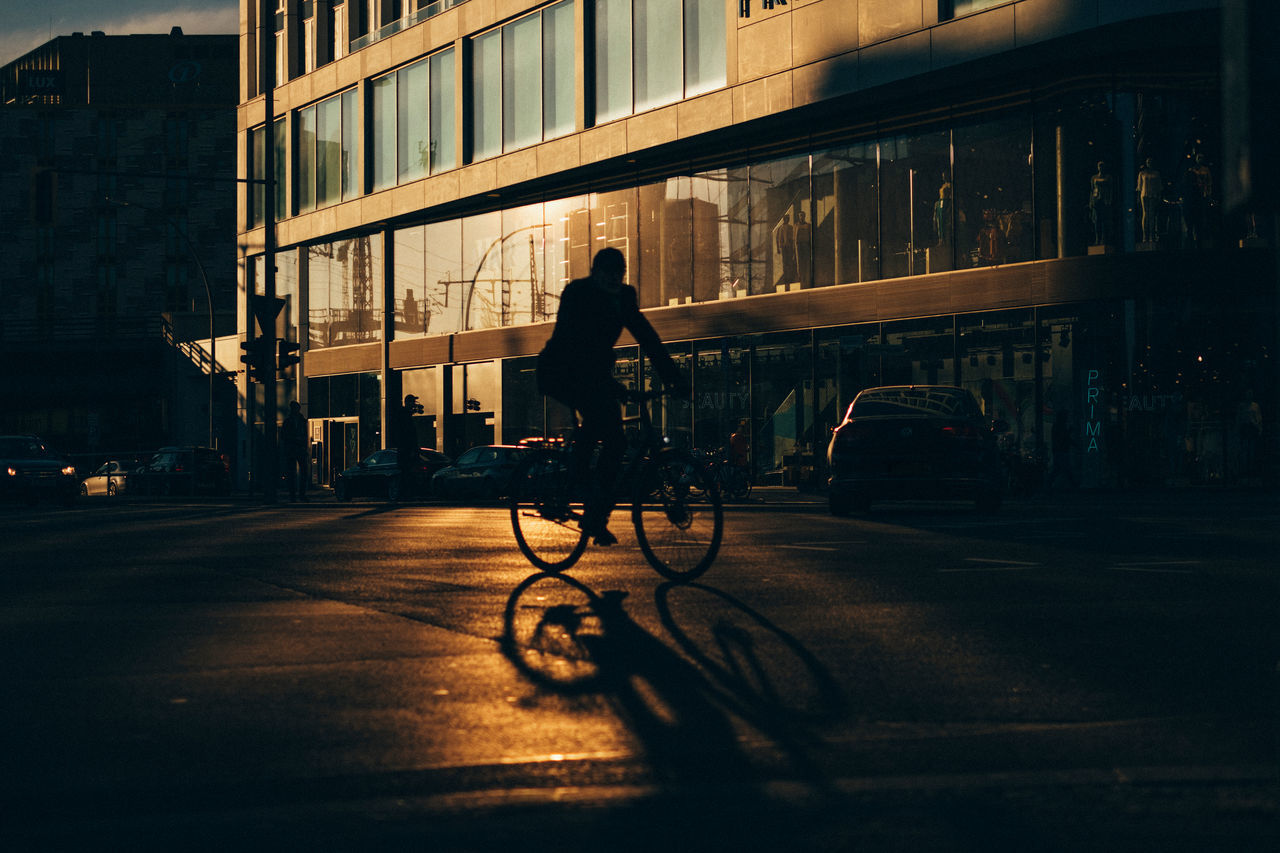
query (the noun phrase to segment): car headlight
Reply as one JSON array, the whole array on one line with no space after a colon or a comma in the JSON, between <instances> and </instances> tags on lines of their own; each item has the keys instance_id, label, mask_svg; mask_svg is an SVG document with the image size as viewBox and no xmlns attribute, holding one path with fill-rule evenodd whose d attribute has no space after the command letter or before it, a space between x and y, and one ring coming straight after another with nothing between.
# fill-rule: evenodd
<instances>
[{"instance_id":1,"label":"car headlight","mask_svg":"<svg viewBox=\"0 0 1280 853\"><path fill-rule=\"evenodd\" d=\"M65 476L72 477L76 475L76 468L72 465L68 465L61 468L61 473Z\"/></svg>"},{"instance_id":2,"label":"car headlight","mask_svg":"<svg viewBox=\"0 0 1280 853\"><path fill-rule=\"evenodd\" d=\"M18 474L18 470L12 466L7 466L7 475L11 477L16 477Z\"/></svg>"}]
</instances>

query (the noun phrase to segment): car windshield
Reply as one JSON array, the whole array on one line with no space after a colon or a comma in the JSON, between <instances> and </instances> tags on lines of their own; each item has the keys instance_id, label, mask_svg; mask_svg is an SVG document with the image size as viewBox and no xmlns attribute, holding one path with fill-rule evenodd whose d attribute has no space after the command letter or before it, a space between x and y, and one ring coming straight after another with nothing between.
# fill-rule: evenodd
<instances>
[{"instance_id":1,"label":"car windshield","mask_svg":"<svg viewBox=\"0 0 1280 853\"><path fill-rule=\"evenodd\" d=\"M850 408L849 417L918 415L971 417L978 414L972 395L962 389L930 387L870 389L859 394Z\"/></svg>"},{"instance_id":2,"label":"car windshield","mask_svg":"<svg viewBox=\"0 0 1280 853\"><path fill-rule=\"evenodd\" d=\"M24 437L0 437L0 457L13 458L41 458L51 455L45 446L37 440Z\"/></svg>"}]
</instances>

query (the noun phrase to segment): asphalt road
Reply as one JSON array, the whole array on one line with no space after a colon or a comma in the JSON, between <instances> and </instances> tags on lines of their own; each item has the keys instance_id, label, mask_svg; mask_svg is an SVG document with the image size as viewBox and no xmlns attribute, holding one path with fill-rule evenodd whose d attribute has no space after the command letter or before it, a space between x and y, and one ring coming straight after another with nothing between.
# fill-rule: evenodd
<instances>
[{"instance_id":1,"label":"asphalt road","mask_svg":"<svg viewBox=\"0 0 1280 853\"><path fill-rule=\"evenodd\" d=\"M369 503L260 506L247 502L84 501L72 511L0 507L0 779L0 844L6 849L225 849L233 844L291 848L475 850L592 847L608 850L1274 850L1279 847L1280 507L1274 495L1217 492L1143 496L1083 495L1010 504L994 517L951 504L880 507L864 518L833 519L817 504L776 493L727 511L727 541L715 566L697 585L669 585L646 567L623 518L614 519L620 546L590 551L565 579L538 575L515 549L502 508Z\"/></svg>"}]
</instances>

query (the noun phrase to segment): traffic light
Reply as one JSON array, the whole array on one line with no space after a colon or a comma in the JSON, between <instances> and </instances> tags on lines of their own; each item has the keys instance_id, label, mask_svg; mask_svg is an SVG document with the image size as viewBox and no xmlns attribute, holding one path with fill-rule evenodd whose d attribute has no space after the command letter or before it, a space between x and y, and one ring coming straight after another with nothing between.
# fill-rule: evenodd
<instances>
[{"instance_id":1,"label":"traffic light","mask_svg":"<svg viewBox=\"0 0 1280 853\"><path fill-rule=\"evenodd\" d=\"M284 339L280 339L278 343L277 370L282 373L300 362L300 356L296 354L300 349L300 344L295 342Z\"/></svg>"},{"instance_id":2,"label":"traffic light","mask_svg":"<svg viewBox=\"0 0 1280 853\"><path fill-rule=\"evenodd\" d=\"M259 383L265 383L272 375L274 369L275 339L263 336L242 342L240 346L243 352L240 358L241 362L246 365L246 371L250 380Z\"/></svg>"}]
</instances>

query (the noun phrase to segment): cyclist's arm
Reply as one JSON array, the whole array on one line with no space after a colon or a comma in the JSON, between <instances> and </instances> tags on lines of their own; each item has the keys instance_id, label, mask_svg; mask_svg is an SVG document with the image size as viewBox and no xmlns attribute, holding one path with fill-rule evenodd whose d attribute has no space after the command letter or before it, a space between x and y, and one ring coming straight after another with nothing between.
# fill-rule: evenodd
<instances>
[{"instance_id":1,"label":"cyclist's arm","mask_svg":"<svg viewBox=\"0 0 1280 853\"><path fill-rule=\"evenodd\" d=\"M624 298L623 325L633 336L641 348L651 358L665 387L681 387L688 384L658 335L639 308L634 288L627 287L628 292Z\"/></svg>"}]
</instances>

